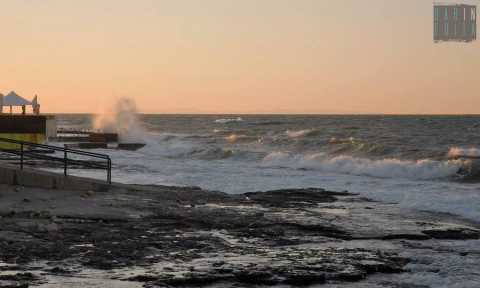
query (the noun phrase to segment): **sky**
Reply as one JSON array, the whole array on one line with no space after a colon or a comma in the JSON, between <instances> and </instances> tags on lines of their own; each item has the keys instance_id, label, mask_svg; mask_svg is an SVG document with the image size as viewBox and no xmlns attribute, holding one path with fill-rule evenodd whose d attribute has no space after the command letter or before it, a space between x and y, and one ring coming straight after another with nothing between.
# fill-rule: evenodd
<instances>
[{"instance_id":1,"label":"sky","mask_svg":"<svg viewBox=\"0 0 480 288\"><path fill-rule=\"evenodd\" d=\"M0 0L0 92L6 95L11 89L28 99L38 94L43 112L62 113L96 112L112 105L119 98L127 97L135 100L139 111L145 113L214 113L237 114L243 113L426 114L480 114L480 42L464 43L433 43L433 9L431 0L131 0ZM467 1L480 6L480 0Z\"/></svg>"}]
</instances>

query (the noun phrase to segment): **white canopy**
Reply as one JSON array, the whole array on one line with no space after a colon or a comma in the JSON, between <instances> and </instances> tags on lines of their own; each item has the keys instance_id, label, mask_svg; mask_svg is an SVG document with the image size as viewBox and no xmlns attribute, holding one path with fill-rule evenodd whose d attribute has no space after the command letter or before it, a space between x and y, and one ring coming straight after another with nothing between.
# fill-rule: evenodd
<instances>
[{"instance_id":1,"label":"white canopy","mask_svg":"<svg viewBox=\"0 0 480 288\"><path fill-rule=\"evenodd\" d=\"M32 106L34 107L39 105L38 101L38 97L39 96L35 95L31 102Z\"/></svg>"},{"instance_id":2,"label":"white canopy","mask_svg":"<svg viewBox=\"0 0 480 288\"><path fill-rule=\"evenodd\" d=\"M31 105L33 104L29 101L23 98L17 94L13 91L12 91L3 97L3 106L20 106Z\"/></svg>"}]
</instances>

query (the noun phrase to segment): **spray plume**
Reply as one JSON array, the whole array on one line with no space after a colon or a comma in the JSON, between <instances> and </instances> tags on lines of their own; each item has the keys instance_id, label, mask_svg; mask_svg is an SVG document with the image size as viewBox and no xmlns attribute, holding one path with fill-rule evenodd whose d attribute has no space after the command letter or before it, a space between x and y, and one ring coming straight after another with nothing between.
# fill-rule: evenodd
<instances>
[{"instance_id":1,"label":"spray plume","mask_svg":"<svg viewBox=\"0 0 480 288\"><path fill-rule=\"evenodd\" d=\"M94 122L94 129L100 131L107 133L118 133L120 141L131 141L138 142L138 140L143 140L145 134L143 128L139 122L135 101L129 98L120 98L116 100L117 101L102 113L95 115Z\"/></svg>"}]
</instances>

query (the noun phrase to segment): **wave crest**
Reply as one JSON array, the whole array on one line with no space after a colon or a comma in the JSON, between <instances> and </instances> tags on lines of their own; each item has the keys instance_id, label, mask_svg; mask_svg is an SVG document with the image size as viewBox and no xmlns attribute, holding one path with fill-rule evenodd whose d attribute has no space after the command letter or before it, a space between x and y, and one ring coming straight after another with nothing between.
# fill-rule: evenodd
<instances>
[{"instance_id":1,"label":"wave crest","mask_svg":"<svg viewBox=\"0 0 480 288\"><path fill-rule=\"evenodd\" d=\"M285 133L288 137L293 138L299 138L303 137L314 136L318 135L318 131L313 129L304 129L302 130L287 130Z\"/></svg>"},{"instance_id":2,"label":"wave crest","mask_svg":"<svg viewBox=\"0 0 480 288\"><path fill-rule=\"evenodd\" d=\"M234 122L241 122L244 120L240 117L236 117L238 118L226 118L218 119L214 121L215 123L224 124Z\"/></svg>"},{"instance_id":3,"label":"wave crest","mask_svg":"<svg viewBox=\"0 0 480 288\"><path fill-rule=\"evenodd\" d=\"M331 173L348 174L362 176L368 176L382 178L400 178L422 180L446 178L455 176L459 169L463 166L463 162L459 160L438 161L426 159L415 161L392 159L374 160L343 155L331 157L324 153L319 153L307 155L293 155L287 152L272 152L263 159L263 165L289 167L297 169L308 169Z\"/></svg>"},{"instance_id":4,"label":"wave crest","mask_svg":"<svg viewBox=\"0 0 480 288\"><path fill-rule=\"evenodd\" d=\"M448 153L448 158L452 158L471 157L480 157L480 149L474 148L469 148L451 147Z\"/></svg>"},{"instance_id":5,"label":"wave crest","mask_svg":"<svg viewBox=\"0 0 480 288\"><path fill-rule=\"evenodd\" d=\"M237 134L233 133L226 137L225 136L225 140L229 143L233 143L231 144L241 141L245 141L243 142L250 140L251 137L248 136L243 134Z\"/></svg>"}]
</instances>

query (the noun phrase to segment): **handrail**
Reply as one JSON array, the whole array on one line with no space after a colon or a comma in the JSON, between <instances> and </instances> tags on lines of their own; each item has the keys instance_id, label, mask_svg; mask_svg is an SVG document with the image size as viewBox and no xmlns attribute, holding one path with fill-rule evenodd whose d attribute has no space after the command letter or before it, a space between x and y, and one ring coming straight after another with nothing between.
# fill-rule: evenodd
<instances>
[{"instance_id":1,"label":"handrail","mask_svg":"<svg viewBox=\"0 0 480 288\"><path fill-rule=\"evenodd\" d=\"M12 149L0 149L0 151L20 156L20 169L23 170L25 156L30 158L63 162L64 166L64 175L68 176L67 172L68 168L68 163L73 164L82 165L86 167L107 170L107 182L111 185L111 172L112 164L110 156L105 154L91 152L63 147L56 146L11 139L5 138L0 138L0 142L20 145L20 150ZM41 155L34 152L25 151L25 146L30 147L42 148L59 152L63 152L63 158L58 157ZM78 155L91 157L106 160L106 165L104 166L98 163L93 162L91 163L85 160L68 159L68 153Z\"/></svg>"},{"instance_id":2,"label":"handrail","mask_svg":"<svg viewBox=\"0 0 480 288\"><path fill-rule=\"evenodd\" d=\"M14 144L23 144L29 146L43 148L52 150L61 151L61 152L65 151L86 156L91 156L105 159L109 158L109 155L97 153L74 149L63 147L56 146L36 143L24 141L5 138L0 138L0 142L6 142Z\"/></svg>"}]
</instances>

